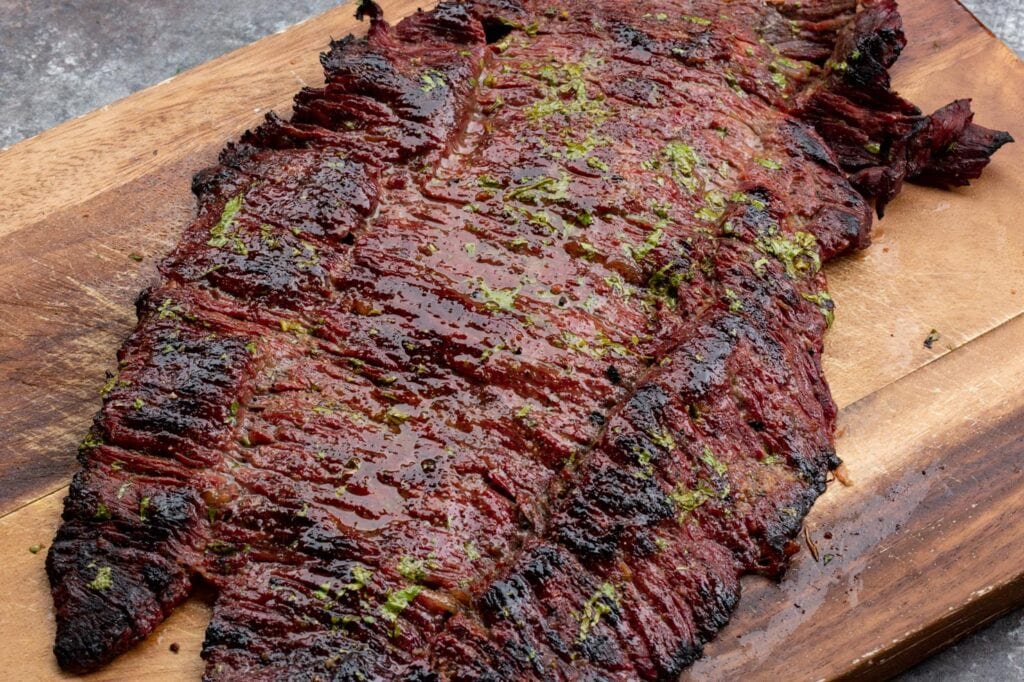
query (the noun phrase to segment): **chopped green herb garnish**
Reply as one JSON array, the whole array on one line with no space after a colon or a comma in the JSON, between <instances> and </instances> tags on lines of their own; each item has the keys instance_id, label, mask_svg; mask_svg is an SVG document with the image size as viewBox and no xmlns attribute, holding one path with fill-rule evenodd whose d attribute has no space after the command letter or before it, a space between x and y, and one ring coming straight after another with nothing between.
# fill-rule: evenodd
<instances>
[{"instance_id":1,"label":"chopped green herb garnish","mask_svg":"<svg viewBox=\"0 0 1024 682\"><path fill-rule=\"evenodd\" d=\"M575 351L582 354L597 358L599 357L586 340L579 336L567 330L562 332L559 343L564 348Z\"/></svg>"},{"instance_id":2,"label":"chopped green herb garnish","mask_svg":"<svg viewBox=\"0 0 1024 682\"><path fill-rule=\"evenodd\" d=\"M210 247L221 248L232 242L236 251L247 255L247 249L239 236L232 231L235 226L237 213L242 209L243 197L239 194L226 202L220 219L210 230L210 238L207 243Z\"/></svg>"},{"instance_id":3,"label":"chopped green herb garnish","mask_svg":"<svg viewBox=\"0 0 1024 682\"><path fill-rule=\"evenodd\" d=\"M698 16L690 15L683 15L682 18L685 21L699 25L704 26L708 26L712 24L712 20Z\"/></svg>"},{"instance_id":4,"label":"chopped green herb garnish","mask_svg":"<svg viewBox=\"0 0 1024 682\"><path fill-rule=\"evenodd\" d=\"M237 416L240 408L240 404L236 401L232 401L229 407L229 418L225 420L226 423L235 424L237 421Z\"/></svg>"},{"instance_id":5,"label":"chopped green herb garnish","mask_svg":"<svg viewBox=\"0 0 1024 682\"><path fill-rule=\"evenodd\" d=\"M491 175L489 174L483 174L478 177L478 183L480 187L491 189L499 189L503 187L502 183Z\"/></svg>"},{"instance_id":6,"label":"chopped green herb garnish","mask_svg":"<svg viewBox=\"0 0 1024 682\"><path fill-rule=\"evenodd\" d=\"M725 464L718 460L709 446L704 445L700 459L718 475L722 476L727 472L728 468Z\"/></svg>"},{"instance_id":7,"label":"chopped green herb garnish","mask_svg":"<svg viewBox=\"0 0 1024 682\"><path fill-rule=\"evenodd\" d=\"M692 192L696 190L699 181L693 175L696 168L701 162L701 158L690 145L680 141L674 141L666 145L662 152L663 157L667 160L671 169L673 179L681 186Z\"/></svg>"},{"instance_id":8,"label":"chopped green herb garnish","mask_svg":"<svg viewBox=\"0 0 1024 682\"><path fill-rule=\"evenodd\" d=\"M686 273L677 271L672 273L674 263L670 263L654 273L646 285L647 293L655 300L662 301L671 308L675 308L677 304L679 287L686 279Z\"/></svg>"},{"instance_id":9,"label":"chopped green herb garnish","mask_svg":"<svg viewBox=\"0 0 1024 682\"><path fill-rule=\"evenodd\" d=\"M539 30L539 23L535 21L528 25L523 24L503 17L499 17L499 21L506 26L513 29L522 31L530 37L535 37Z\"/></svg>"},{"instance_id":10,"label":"chopped green herb garnish","mask_svg":"<svg viewBox=\"0 0 1024 682\"><path fill-rule=\"evenodd\" d=\"M477 290L482 297L486 306L489 310L510 312L515 310L516 299L520 290L519 288L513 289L491 289L481 277L476 280L477 286Z\"/></svg>"},{"instance_id":11,"label":"chopped green herb garnish","mask_svg":"<svg viewBox=\"0 0 1024 682\"><path fill-rule=\"evenodd\" d=\"M387 423L392 426L399 426L409 420L410 415L397 407L390 407L385 413L384 418Z\"/></svg>"},{"instance_id":12,"label":"chopped green herb garnish","mask_svg":"<svg viewBox=\"0 0 1024 682\"><path fill-rule=\"evenodd\" d=\"M826 322L826 327L831 327L834 321L834 302L830 295L826 292L821 292L816 294L803 294L803 298L817 305Z\"/></svg>"},{"instance_id":13,"label":"chopped green herb garnish","mask_svg":"<svg viewBox=\"0 0 1024 682\"><path fill-rule=\"evenodd\" d=\"M725 80L730 87L739 97L744 98L748 97L748 95L741 84L738 77L731 71L727 69L724 73Z\"/></svg>"},{"instance_id":14,"label":"chopped green herb garnish","mask_svg":"<svg viewBox=\"0 0 1024 682\"><path fill-rule=\"evenodd\" d=\"M536 123L557 114L568 117L583 115L595 123L600 123L610 114L603 103L603 94L599 92L593 99L589 94L585 75L589 65L585 63L569 63L558 65L546 65L538 71L537 76L547 84L543 98L526 107L526 116Z\"/></svg>"},{"instance_id":15,"label":"chopped green herb garnish","mask_svg":"<svg viewBox=\"0 0 1024 682\"><path fill-rule=\"evenodd\" d=\"M754 264L754 268L757 275L763 277L766 273L769 262L767 259L762 257L757 259Z\"/></svg>"},{"instance_id":16,"label":"chopped green herb garnish","mask_svg":"<svg viewBox=\"0 0 1024 682\"><path fill-rule=\"evenodd\" d=\"M300 335L309 334L307 329L301 322L290 320L280 320L279 324L282 332L291 332Z\"/></svg>"},{"instance_id":17,"label":"chopped green herb garnish","mask_svg":"<svg viewBox=\"0 0 1024 682\"><path fill-rule=\"evenodd\" d=\"M474 541L468 541L463 544L463 548L468 560L472 562L480 559L482 555L476 547Z\"/></svg>"},{"instance_id":18,"label":"chopped green herb garnish","mask_svg":"<svg viewBox=\"0 0 1024 682\"><path fill-rule=\"evenodd\" d=\"M619 597L613 584L607 582L602 584L584 604L583 612L579 615L580 625L577 643L583 643L598 624L603 616L610 613L619 606Z\"/></svg>"},{"instance_id":19,"label":"chopped green herb garnish","mask_svg":"<svg viewBox=\"0 0 1024 682\"><path fill-rule=\"evenodd\" d=\"M734 312L734 313L742 311L744 307L743 303L739 296L732 290L726 287L725 292L725 296L730 312Z\"/></svg>"},{"instance_id":20,"label":"chopped green herb garnish","mask_svg":"<svg viewBox=\"0 0 1024 682\"><path fill-rule=\"evenodd\" d=\"M568 135L572 133L568 129L563 137L566 150L566 156L570 159L581 159L590 155L593 150L599 147L612 145L613 141L608 136L596 136L590 132L581 140L564 139Z\"/></svg>"},{"instance_id":21,"label":"chopped green herb garnish","mask_svg":"<svg viewBox=\"0 0 1024 682\"><path fill-rule=\"evenodd\" d=\"M690 514L716 495L714 488L706 480L700 479L696 488L692 490L681 484L668 496L679 510L679 522L683 523Z\"/></svg>"},{"instance_id":22,"label":"chopped green herb garnish","mask_svg":"<svg viewBox=\"0 0 1024 682\"><path fill-rule=\"evenodd\" d=\"M624 280L619 273L614 273L613 275L604 278L604 282L617 294L626 299L632 296L634 288Z\"/></svg>"},{"instance_id":23,"label":"chopped green herb garnish","mask_svg":"<svg viewBox=\"0 0 1024 682\"><path fill-rule=\"evenodd\" d=\"M407 556L403 556L396 567L400 575L410 582L417 583L423 580L426 576L425 564L424 560L414 558Z\"/></svg>"},{"instance_id":24,"label":"chopped green herb garnish","mask_svg":"<svg viewBox=\"0 0 1024 682\"><path fill-rule=\"evenodd\" d=\"M757 210L762 211L767 207L766 203L749 194L743 192L737 191L730 196L730 200L735 203L741 203L748 204Z\"/></svg>"},{"instance_id":25,"label":"chopped green herb garnish","mask_svg":"<svg viewBox=\"0 0 1024 682\"><path fill-rule=\"evenodd\" d=\"M778 69L784 68L794 70L802 68L800 63L786 57L779 55L771 62L771 68Z\"/></svg>"},{"instance_id":26,"label":"chopped green herb garnish","mask_svg":"<svg viewBox=\"0 0 1024 682\"><path fill-rule=\"evenodd\" d=\"M403 589L390 593L385 604L380 609L380 613L385 620L394 625L392 633L392 636L396 636L401 633L397 621L399 616L416 598L425 589L420 585L411 585Z\"/></svg>"},{"instance_id":27,"label":"chopped green herb garnish","mask_svg":"<svg viewBox=\"0 0 1024 682\"><path fill-rule=\"evenodd\" d=\"M779 260L785 267L787 275L793 279L802 276L818 272L821 266L821 262L816 239L813 234L805 232L797 232L790 237L778 233L774 228L769 234L759 237L755 244L760 251Z\"/></svg>"},{"instance_id":28,"label":"chopped green herb garnish","mask_svg":"<svg viewBox=\"0 0 1024 682\"><path fill-rule=\"evenodd\" d=\"M435 89L445 87L446 83L444 75L435 69L429 69L421 75L421 81L423 84L421 90L428 93L434 91Z\"/></svg>"},{"instance_id":29,"label":"chopped green herb garnish","mask_svg":"<svg viewBox=\"0 0 1024 682\"><path fill-rule=\"evenodd\" d=\"M177 319L181 309L175 305L170 298L163 300L157 311L159 319Z\"/></svg>"},{"instance_id":30,"label":"chopped green herb garnish","mask_svg":"<svg viewBox=\"0 0 1024 682\"><path fill-rule=\"evenodd\" d=\"M582 302L579 307L592 314L602 305L603 299L593 294L590 294L585 301Z\"/></svg>"},{"instance_id":31,"label":"chopped green herb garnish","mask_svg":"<svg viewBox=\"0 0 1024 682\"><path fill-rule=\"evenodd\" d=\"M569 174L563 171L558 178L547 176L542 176L538 178L528 179L518 186L507 191L504 195L504 201L518 200L523 202L536 204L540 198L552 202L563 201L568 198Z\"/></svg>"},{"instance_id":32,"label":"chopped green herb garnish","mask_svg":"<svg viewBox=\"0 0 1024 682\"><path fill-rule=\"evenodd\" d=\"M334 408L331 407L330 404L318 403L312 407L312 411L318 415L322 415L325 417L329 417L334 414Z\"/></svg>"},{"instance_id":33,"label":"chopped green herb garnish","mask_svg":"<svg viewBox=\"0 0 1024 682\"><path fill-rule=\"evenodd\" d=\"M642 244L635 246L628 244L623 245L624 252L637 261L641 261L652 251L659 245L663 235L663 229L659 227L649 233Z\"/></svg>"},{"instance_id":34,"label":"chopped green herb garnish","mask_svg":"<svg viewBox=\"0 0 1024 682\"><path fill-rule=\"evenodd\" d=\"M93 580L87 584L87 587L96 591L102 591L108 589L113 585L112 574L112 569L106 565L98 568L95 576Z\"/></svg>"},{"instance_id":35,"label":"chopped green herb garnish","mask_svg":"<svg viewBox=\"0 0 1024 682\"><path fill-rule=\"evenodd\" d=\"M345 590L356 592L362 590L372 580L373 572L363 566L355 565L352 570L352 581L345 586Z\"/></svg>"},{"instance_id":36,"label":"chopped green herb garnish","mask_svg":"<svg viewBox=\"0 0 1024 682\"><path fill-rule=\"evenodd\" d=\"M578 243L584 259L592 259L597 253L597 249L593 245L588 242L582 242L578 242Z\"/></svg>"},{"instance_id":37,"label":"chopped green herb garnish","mask_svg":"<svg viewBox=\"0 0 1024 682\"><path fill-rule=\"evenodd\" d=\"M653 455L648 448L637 445L633 445L631 449L632 453L636 456L638 465L644 471L636 476L640 478L649 478L651 471L651 464L653 460Z\"/></svg>"},{"instance_id":38,"label":"chopped green herb garnish","mask_svg":"<svg viewBox=\"0 0 1024 682\"><path fill-rule=\"evenodd\" d=\"M660 431L656 432L649 432L648 434L654 444L666 450L671 450L675 448L676 444L671 434L667 431Z\"/></svg>"},{"instance_id":39,"label":"chopped green herb garnish","mask_svg":"<svg viewBox=\"0 0 1024 682\"><path fill-rule=\"evenodd\" d=\"M319 585L317 590L312 591L312 596L316 599L322 601L330 601L331 582L326 582Z\"/></svg>"},{"instance_id":40,"label":"chopped green herb garnish","mask_svg":"<svg viewBox=\"0 0 1024 682\"><path fill-rule=\"evenodd\" d=\"M90 432L79 445L79 451L82 452L95 448L103 444L102 439L97 436L92 432Z\"/></svg>"},{"instance_id":41,"label":"chopped green herb garnish","mask_svg":"<svg viewBox=\"0 0 1024 682\"><path fill-rule=\"evenodd\" d=\"M694 214L696 218L707 222L718 222L724 214L726 209L726 201L722 194L713 190L706 193L704 199L706 204Z\"/></svg>"}]
</instances>

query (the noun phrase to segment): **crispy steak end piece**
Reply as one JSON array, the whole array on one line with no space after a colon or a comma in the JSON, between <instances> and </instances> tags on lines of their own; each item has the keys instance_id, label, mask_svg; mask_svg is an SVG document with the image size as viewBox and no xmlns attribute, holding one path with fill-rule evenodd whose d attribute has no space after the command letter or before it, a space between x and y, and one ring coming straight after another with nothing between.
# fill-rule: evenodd
<instances>
[{"instance_id":1,"label":"crispy steak end piece","mask_svg":"<svg viewBox=\"0 0 1024 682\"><path fill-rule=\"evenodd\" d=\"M929 116L891 90L888 70L895 62L906 43L895 0L878 0L871 3L841 32L833 53L817 83L806 90L796 109L798 116L813 124L829 144L854 187L866 196L875 197L879 217L883 215L885 206L899 193L905 180L942 187L962 186L979 177L993 153L1013 139L1007 132L990 130L974 124L968 100L957 100Z\"/></svg>"},{"instance_id":2,"label":"crispy steak end piece","mask_svg":"<svg viewBox=\"0 0 1024 682\"><path fill-rule=\"evenodd\" d=\"M710 0L480 0L445 3L390 26L374 2L360 2L357 15L371 19L368 37L337 40L322 58L327 82L297 94L291 121L274 116L223 151L218 165L195 176L199 213L160 268L161 281L138 299L139 326L123 347L80 461L47 563L57 614L56 658L66 670L92 671L144 638L203 580L218 592L203 651L207 679L461 680L674 678L729 619L745 573L781 577L803 519L837 464L833 442L836 411L822 372L823 336L835 313L820 266L869 242L872 206L881 213L907 180L951 187L974 179L1009 135L976 126L965 100L926 116L891 90L888 70L905 44L895 3L889 0L749 0L724 4Z\"/></svg>"}]
</instances>

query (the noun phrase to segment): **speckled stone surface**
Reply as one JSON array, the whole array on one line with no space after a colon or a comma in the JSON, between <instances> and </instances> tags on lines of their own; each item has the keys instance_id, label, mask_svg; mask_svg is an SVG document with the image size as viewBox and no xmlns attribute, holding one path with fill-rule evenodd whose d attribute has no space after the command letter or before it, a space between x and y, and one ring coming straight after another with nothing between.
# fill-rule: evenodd
<instances>
[{"instance_id":1,"label":"speckled stone surface","mask_svg":"<svg viewBox=\"0 0 1024 682\"><path fill-rule=\"evenodd\" d=\"M262 37L335 6L337 0L236 0L213 3L195 0L0 0L0 147L10 145ZM1017 611L901 676L900 682L943 680L998 682L1024 681L1024 611ZM962 0L974 13L1016 52L1024 56L1024 0Z\"/></svg>"},{"instance_id":2,"label":"speckled stone surface","mask_svg":"<svg viewBox=\"0 0 1024 682\"><path fill-rule=\"evenodd\" d=\"M213 58L320 13L340 3L336 0L238 0L210 2L199 0L0 0L0 147L7 146L71 118L77 117Z\"/></svg>"},{"instance_id":3,"label":"speckled stone surface","mask_svg":"<svg viewBox=\"0 0 1024 682\"><path fill-rule=\"evenodd\" d=\"M976 16L1019 55L1024 56L1024 0L961 0ZM1024 679L1022 676L1018 680Z\"/></svg>"}]
</instances>

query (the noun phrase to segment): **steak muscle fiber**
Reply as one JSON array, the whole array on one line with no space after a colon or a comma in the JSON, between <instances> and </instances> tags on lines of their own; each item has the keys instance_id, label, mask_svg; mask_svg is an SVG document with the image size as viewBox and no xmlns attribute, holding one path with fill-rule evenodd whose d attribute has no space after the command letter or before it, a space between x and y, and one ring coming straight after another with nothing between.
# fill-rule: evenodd
<instances>
[{"instance_id":1,"label":"steak muscle fiber","mask_svg":"<svg viewBox=\"0 0 1024 682\"><path fill-rule=\"evenodd\" d=\"M960 186L977 176L1009 135L974 125L968 102L958 101L927 117L891 90L888 71L905 42L893 0L646 0L479 0L443 3L390 27L372 2L359 7L372 21L368 37L338 40L322 58L327 84L298 93L290 122L271 115L194 178L200 213L160 268L160 282L138 298L139 327L122 347L100 411L85 442L47 565L57 612L56 658L69 671L92 671L146 637L202 581L218 593L203 649L208 680L345 680L674 679L730 619L744 574L782 575L803 519L837 463L833 439L836 410L821 370L822 338L834 314L821 264L868 244L872 205L880 213L906 180Z\"/></svg>"}]
</instances>

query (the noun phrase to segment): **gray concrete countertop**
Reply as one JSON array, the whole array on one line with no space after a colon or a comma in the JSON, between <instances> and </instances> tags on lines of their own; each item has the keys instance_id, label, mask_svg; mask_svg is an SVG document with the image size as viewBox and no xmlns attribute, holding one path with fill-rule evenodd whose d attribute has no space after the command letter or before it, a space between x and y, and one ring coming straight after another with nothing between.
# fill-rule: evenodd
<instances>
[{"instance_id":1,"label":"gray concrete countertop","mask_svg":"<svg viewBox=\"0 0 1024 682\"><path fill-rule=\"evenodd\" d=\"M4 147L87 112L330 8L339 0L237 0L211 3L203 0L0 0L0 147ZM1024 610L1006 617L901 676L899 681L961 680L967 682L1024 680ZM1024 56L1024 0L962 0L974 13L1016 52Z\"/></svg>"}]
</instances>

